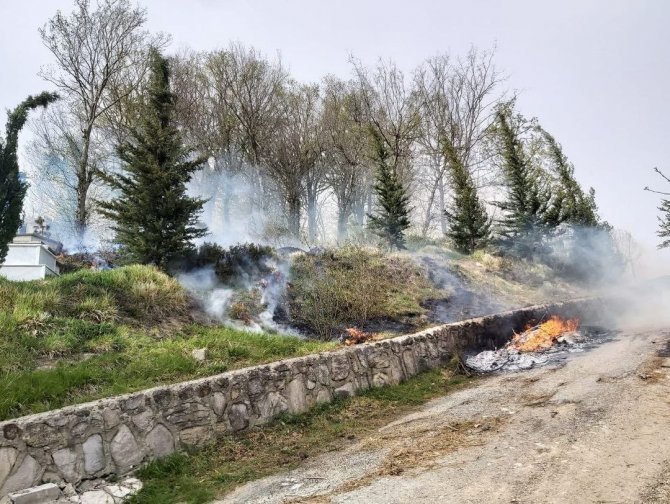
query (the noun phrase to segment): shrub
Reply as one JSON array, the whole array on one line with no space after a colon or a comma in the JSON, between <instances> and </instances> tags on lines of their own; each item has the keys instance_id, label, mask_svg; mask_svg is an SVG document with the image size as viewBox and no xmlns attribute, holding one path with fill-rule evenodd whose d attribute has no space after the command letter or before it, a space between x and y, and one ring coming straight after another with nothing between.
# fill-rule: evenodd
<instances>
[{"instance_id":1,"label":"shrub","mask_svg":"<svg viewBox=\"0 0 670 504\"><path fill-rule=\"evenodd\" d=\"M324 251L320 253L298 256L293 263L289 288L289 308L292 323L311 332L321 339L328 339L343 331L347 326L363 324L373 319L388 318L394 319L424 313L419 303L434 292L424 273L406 258L397 255L385 254L373 249L367 249L349 246L335 251Z\"/></svg>"},{"instance_id":2,"label":"shrub","mask_svg":"<svg viewBox=\"0 0 670 504\"><path fill-rule=\"evenodd\" d=\"M408 234L406 237L406 246L409 251L418 251L426 247L441 247L445 245L445 241L443 238L437 239L428 236L424 236L419 234Z\"/></svg>"},{"instance_id":3,"label":"shrub","mask_svg":"<svg viewBox=\"0 0 670 504\"><path fill-rule=\"evenodd\" d=\"M266 261L274 256L274 252L271 247L252 243L238 244L226 249L216 244L205 243L196 251L185 258L180 267L187 271L207 267L213 267L217 277L222 283L231 284L248 282L249 280L269 273L272 269L266 265Z\"/></svg>"},{"instance_id":4,"label":"shrub","mask_svg":"<svg viewBox=\"0 0 670 504\"><path fill-rule=\"evenodd\" d=\"M261 293L259 289L255 288L253 289L236 291L231 298L231 304L228 310L228 315L231 319L240 321L246 324L252 323L253 319L263 312L264 308L261 302Z\"/></svg>"}]
</instances>

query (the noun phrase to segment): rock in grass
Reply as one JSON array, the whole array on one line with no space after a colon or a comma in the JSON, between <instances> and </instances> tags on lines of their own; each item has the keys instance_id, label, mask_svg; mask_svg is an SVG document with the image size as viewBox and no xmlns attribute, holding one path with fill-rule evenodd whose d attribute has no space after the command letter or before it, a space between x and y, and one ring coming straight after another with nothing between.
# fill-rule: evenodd
<instances>
[{"instance_id":1,"label":"rock in grass","mask_svg":"<svg viewBox=\"0 0 670 504\"><path fill-rule=\"evenodd\" d=\"M59 497L61 493L59 487L52 483L49 483L30 488L9 494L9 500L16 504L36 504L48 502L52 502Z\"/></svg>"},{"instance_id":2,"label":"rock in grass","mask_svg":"<svg viewBox=\"0 0 670 504\"><path fill-rule=\"evenodd\" d=\"M206 348L199 348L201 349L196 349L192 350L191 354L194 359L199 362L204 362L206 359Z\"/></svg>"}]
</instances>

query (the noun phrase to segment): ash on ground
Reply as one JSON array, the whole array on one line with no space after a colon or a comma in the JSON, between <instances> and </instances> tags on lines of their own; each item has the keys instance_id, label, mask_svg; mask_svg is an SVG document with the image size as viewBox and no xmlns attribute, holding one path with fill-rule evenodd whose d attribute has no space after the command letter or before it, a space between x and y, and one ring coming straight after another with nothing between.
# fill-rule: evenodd
<instances>
[{"instance_id":1,"label":"ash on ground","mask_svg":"<svg viewBox=\"0 0 670 504\"><path fill-rule=\"evenodd\" d=\"M466 366L475 371L485 373L499 371L514 372L526 370L550 364L560 365L568 358L570 354L583 352L602 343L613 339L617 332L600 327L590 326L583 326L579 330L561 336L551 348L536 352L522 352L512 347L506 347L496 350L488 350L466 356L465 361Z\"/></svg>"}]
</instances>

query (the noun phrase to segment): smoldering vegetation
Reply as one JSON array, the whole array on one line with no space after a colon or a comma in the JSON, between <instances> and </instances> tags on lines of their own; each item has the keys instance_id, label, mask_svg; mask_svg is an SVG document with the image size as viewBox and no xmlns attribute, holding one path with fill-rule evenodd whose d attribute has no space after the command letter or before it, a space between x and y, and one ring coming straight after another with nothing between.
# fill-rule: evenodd
<instances>
[{"instance_id":1,"label":"smoldering vegetation","mask_svg":"<svg viewBox=\"0 0 670 504\"><path fill-rule=\"evenodd\" d=\"M286 288L288 283L288 263L285 257L270 247L252 244L236 245L226 249L218 245L205 243L175 266L179 272L176 276L179 282L199 303L205 312L213 321L232 323L255 331L266 330L275 331L281 327L284 332L292 333L291 328L285 325Z\"/></svg>"},{"instance_id":2,"label":"smoldering vegetation","mask_svg":"<svg viewBox=\"0 0 670 504\"><path fill-rule=\"evenodd\" d=\"M377 337L410 332L435 324L453 322L534 303L598 294L616 289L625 281L625 266L606 232L591 233L584 230L545 239L534 256L522 260L492 250L467 256L451 251L444 243L415 239L411 250L391 252L374 247L349 246L333 248L315 247L307 250L294 247L277 248L248 244L228 248L204 243L179 269L178 280L198 301L203 310L213 322L228 324L254 331L267 330L326 340L335 339L346 340L352 329Z\"/></svg>"},{"instance_id":3,"label":"smoldering vegetation","mask_svg":"<svg viewBox=\"0 0 670 504\"><path fill-rule=\"evenodd\" d=\"M275 248L250 244L238 245L225 249L217 245L203 244L189 260L182 263L176 278L197 301L211 321L228 324L254 331L273 331L327 340L345 336L347 328L355 326L367 331L389 330L393 333L423 326L428 322L421 301L437 292L425 273L407 257L386 254L373 248L348 247L337 249L314 248L306 251L292 247Z\"/></svg>"},{"instance_id":4,"label":"smoldering vegetation","mask_svg":"<svg viewBox=\"0 0 670 504\"><path fill-rule=\"evenodd\" d=\"M371 335L403 332L536 302L611 290L636 274L637 250L631 236L610 227L598 213L594 191L580 186L578 174L558 143L535 119L522 114L492 51L473 48L464 54L442 53L421 61L409 71L388 60L367 64L351 56L349 76L325 76L316 83L298 82L283 62L240 42L222 48L198 51L185 49L164 58L164 107L170 110L171 148L189 153L179 166L198 159L185 183L190 197L199 201L186 220L198 220L195 243L168 243L184 255L161 268L178 278L209 322L328 339L343 338L354 330ZM41 36L54 57L54 65L43 68L43 77L62 92L63 102L31 122L32 138L26 150L31 193L25 209L27 220L43 214L69 253L60 259L69 269L118 267L129 260L118 232L120 214L103 218L104 206L124 198L109 180L137 172L120 154L122 146L143 144L135 136L150 95L151 51L167 53L167 37L146 32L146 10L122 0L94 7L85 2L78 4L89 16L56 15ZM128 22L129 32L96 33L95 23L117 26L114 20ZM97 54L99 46L128 48L127 54ZM161 229L144 241L162 251ZM159 264L154 258L134 256L136 263ZM111 71L110 80L100 81L101 72L87 69ZM175 215L165 218L164 229L172 227ZM183 191L183 185L167 193L165 199ZM147 207L125 209L139 216ZM111 55L118 67L104 67Z\"/></svg>"}]
</instances>

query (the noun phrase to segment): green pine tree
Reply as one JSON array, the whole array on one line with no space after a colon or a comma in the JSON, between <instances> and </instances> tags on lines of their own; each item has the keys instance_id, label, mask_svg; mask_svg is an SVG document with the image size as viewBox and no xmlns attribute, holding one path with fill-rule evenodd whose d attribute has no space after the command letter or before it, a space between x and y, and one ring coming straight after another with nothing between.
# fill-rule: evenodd
<instances>
[{"instance_id":1,"label":"green pine tree","mask_svg":"<svg viewBox=\"0 0 670 504\"><path fill-rule=\"evenodd\" d=\"M505 200L494 204L502 210L503 215L498 221L498 244L503 248L522 257L530 257L540 248L547 229L547 221L546 216L551 198L551 193L544 182L541 171L533 165L524 150L523 144L513 126L511 108L502 106L497 113L497 132L500 143L502 159L502 172L507 193Z\"/></svg>"},{"instance_id":2,"label":"green pine tree","mask_svg":"<svg viewBox=\"0 0 670 504\"><path fill-rule=\"evenodd\" d=\"M118 155L124 164L125 172L106 176L105 181L118 192L118 197L112 201L100 203L102 214L114 221L115 238L124 248L132 260L166 269L171 263L193 248L191 240L206 235L206 230L197 227L197 219L205 200L186 196L186 185L195 170L203 163L204 159L193 159L193 150L184 146L175 122L175 99L170 90L170 73L168 61L156 50L152 50L150 76L146 96L140 107L137 123L130 127L130 140L118 146Z\"/></svg>"},{"instance_id":3,"label":"green pine tree","mask_svg":"<svg viewBox=\"0 0 670 504\"><path fill-rule=\"evenodd\" d=\"M659 248L670 248L670 200L664 199L660 205L659 210L664 214L661 218L659 215L659 229L657 233L658 236L664 240L659 246Z\"/></svg>"},{"instance_id":4,"label":"green pine tree","mask_svg":"<svg viewBox=\"0 0 670 504\"><path fill-rule=\"evenodd\" d=\"M8 249L8 245L14 237L21 223L21 215L25 194L27 190L27 184L20 180L17 152L18 144L18 135L27 120L29 111L38 107L45 107L58 98L56 94L45 92L37 96L30 96L9 114L6 129L5 141L0 138L0 263L4 262Z\"/></svg>"},{"instance_id":5,"label":"green pine tree","mask_svg":"<svg viewBox=\"0 0 670 504\"><path fill-rule=\"evenodd\" d=\"M484 247L489 243L491 235L490 231L491 223L484 206L478 196L477 191L471 176L459 157L453 144L445 139L442 143L449 170L449 178L453 194L453 203L444 211L448 221L449 230L446 234L453 242L457 250L463 253L470 254L476 250Z\"/></svg>"},{"instance_id":6,"label":"green pine tree","mask_svg":"<svg viewBox=\"0 0 670 504\"><path fill-rule=\"evenodd\" d=\"M599 220L595 198L595 192L592 187L587 195L574 177L574 167L567 159L563 152L561 147L551 135L542 128L538 128L545 140L548 148L548 153L556 175L557 182L552 201L546 216L546 222L552 228L564 223L570 224L574 226L595 227L599 225Z\"/></svg>"},{"instance_id":7,"label":"green pine tree","mask_svg":"<svg viewBox=\"0 0 670 504\"><path fill-rule=\"evenodd\" d=\"M658 248L670 248L670 200L666 199L663 199L658 209L663 215L658 216L659 226L657 233L657 235L664 240L658 245ZM650 192L667 196L670 196L670 192L655 190L647 186L643 189ZM670 182L670 177L666 176L665 173L658 168L654 168L654 171L667 182Z\"/></svg>"},{"instance_id":8,"label":"green pine tree","mask_svg":"<svg viewBox=\"0 0 670 504\"><path fill-rule=\"evenodd\" d=\"M374 159L377 164L376 181L374 188L377 195L377 201L378 209L375 215L368 215L369 221L368 227L376 234L386 241L391 248L405 249L405 232L410 226L409 212L409 197L396 171L387 163L390 157L382 138L376 130L370 129L374 151Z\"/></svg>"}]
</instances>

